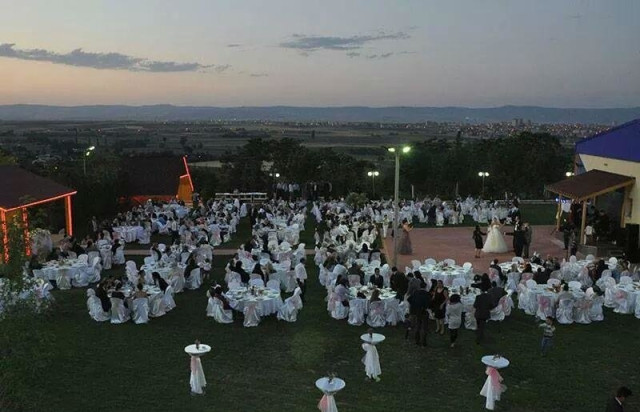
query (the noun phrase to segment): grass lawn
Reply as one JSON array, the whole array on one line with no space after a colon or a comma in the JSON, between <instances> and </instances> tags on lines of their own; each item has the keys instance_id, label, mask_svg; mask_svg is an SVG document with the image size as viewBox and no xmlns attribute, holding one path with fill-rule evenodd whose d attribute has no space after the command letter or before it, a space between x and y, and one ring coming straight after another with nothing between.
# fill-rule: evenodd
<instances>
[{"instance_id":1,"label":"grass lawn","mask_svg":"<svg viewBox=\"0 0 640 412\"><path fill-rule=\"evenodd\" d=\"M148 325L96 323L87 314L84 289L55 291L56 305L51 315L5 329L0 339L3 344L0 361L0 411L94 412L131 411L316 411L321 394L314 386L315 380L333 370L348 383L346 388L336 396L338 408L345 411L483 411L484 399L478 395L485 378L481 355L499 353L511 360L511 366L502 372L508 390L498 404L499 411L574 411L579 412L604 410L604 401L618 385L627 385L637 393L640 387L640 360L635 352L640 338L640 321L631 315L617 315L606 309L604 322L587 325L558 326L553 349L547 358L540 357L538 344L542 333L533 318L516 309L504 323L490 323L487 329L488 342L482 346L475 345L473 332L461 329L458 347L449 349L448 337L429 335L427 349L405 341L403 326L380 329L388 337L379 347L383 379L378 383L365 382L360 336L368 327L350 327L346 321L335 321L326 313L325 291L317 282L316 271L310 265L307 301L296 323L290 324L267 318L256 328L243 328L240 314L234 313L235 324L221 326L205 316L206 300L205 289L176 295L177 308L162 318L152 319ZM213 350L202 359L208 383L206 395L194 398L189 392L189 359L182 349L196 339L211 345ZM213 276L221 278L224 259L217 257ZM631 397L628 410L637 410L638 397Z\"/></svg>"}]
</instances>

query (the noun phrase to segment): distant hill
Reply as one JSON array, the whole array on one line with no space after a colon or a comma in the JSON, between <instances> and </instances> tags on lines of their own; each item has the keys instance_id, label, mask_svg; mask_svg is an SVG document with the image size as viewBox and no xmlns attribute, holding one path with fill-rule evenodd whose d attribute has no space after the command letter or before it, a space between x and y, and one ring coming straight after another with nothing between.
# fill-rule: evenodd
<instances>
[{"instance_id":1,"label":"distant hill","mask_svg":"<svg viewBox=\"0 0 640 412\"><path fill-rule=\"evenodd\" d=\"M133 106L117 105L77 106L70 107L38 105L0 105L0 121L34 121L38 120L55 121L114 121L131 120L146 121L247 120L293 121L376 122L416 123L429 121L481 123L507 121L520 118L537 123L549 123L620 124L640 117L640 107L599 109L552 108L529 106L506 106L489 108L441 107L386 107L378 108L353 106L347 107L303 107L281 106L257 107L208 107L161 105Z\"/></svg>"}]
</instances>

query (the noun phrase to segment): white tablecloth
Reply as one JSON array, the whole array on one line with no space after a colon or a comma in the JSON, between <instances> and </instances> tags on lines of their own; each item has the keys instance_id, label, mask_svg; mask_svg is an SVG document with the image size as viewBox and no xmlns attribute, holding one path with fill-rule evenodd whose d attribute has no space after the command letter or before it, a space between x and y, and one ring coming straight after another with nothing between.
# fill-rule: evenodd
<instances>
[{"instance_id":1,"label":"white tablecloth","mask_svg":"<svg viewBox=\"0 0 640 412\"><path fill-rule=\"evenodd\" d=\"M452 284L454 279L459 278L468 279L473 273L467 273L462 267L457 265L444 267L437 265L423 265L418 268L419 272L425 277L429 274L431 279L436 280L442 280L445 287L450 287Z\"/></svg>"},{"instance_id":2,"label":"white tablecloth","mask_svg":"<svg viewBox=\"0 0 640 412\"><path fill-rule=\"evenodd\" d=\"M150 264L145 264L140 267L141 270L144 270L145 274L149 276L154 272L158 272L163 279L168 280L174 272L180 273L184 274L184 272L186 265L179 263L176 268L169 265L161 266L156 263Z\"/></svg>"},{"instance_id":3,"label":"white tablecloth","mask_svg":"<svg viewBox=\"0 0 640 412\"><path fill-rule=\"evenodd\" d=\"M54 261L46 262L43 267L42 270L46 279L52 280L56 279L60 271L63 271L70 280L75 278L79 274L85 273L88 269L88 265L78 262L77 259L69 259L62 262Z\"/></svg>"},{"instance_id":4,"label":"white tablecloth","mask_svg":"<svg viewBox=\"0 0 640 412\"><path fill-rule=\"evenodd\" d=\"M247 302L253 301L258 302L258 309L261 316L266 316L277 313L278 309L283 305L282 300L279 292L277 292L264 288L256 288L258 296L254 296L250 293L250 289L243 288L227 291L226 296L233 308L238 311L243 312Z\"/></svg>"},{"instance_id":5,"label":"white tablecloth","mask_svg":"<svg viewBox=\"0 0 640 412\"><path fill-rule=\"evenodd\" d=\"M123 239L126 243L130 243L140 239L144 236L144 229L140 226L121 226L117 227L113 227L113 232L118 233L121 239Z\"/></svg>"}]
</instances>

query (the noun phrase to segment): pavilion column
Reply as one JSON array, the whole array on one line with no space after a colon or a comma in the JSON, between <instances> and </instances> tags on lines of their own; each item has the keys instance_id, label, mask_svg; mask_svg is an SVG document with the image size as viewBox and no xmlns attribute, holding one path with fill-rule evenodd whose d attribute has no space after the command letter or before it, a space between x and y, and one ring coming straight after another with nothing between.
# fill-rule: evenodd
<instances>
[{"instance_id":1,"label":"pavilion column","mask_svg":"<svg viewBox=\"0 0 640 412\"><path fill-rule=\"evenodd\" d=\"M586 200L582 200L582 216L581 221L580 238L578 244L586 244L585 240L584 242L584 237L586 221L587 204Z\"/></svg>"},{"instance_id":2,"label":"pavilion column","mask_svg":"<svg viewBox=\"0 0 640 412\"><path fill-rule=\"evenodd\" d=\"M620 221L620 227L623 228L625 227L626 216L625 216L629 203L630 190L630 186L626 186L624 189L624 195L622 205Z\"/></svg>"},{"instance_id":3,"label":"pavilion column","mask_svg":"<svg viewBox=\"0 0 640 412\"><path fill-rule=\"evenodd\" d=\"M73 234L72 210L71 196L70 195L65 197L65 229L67 236L72 236Z\"/></svg>"},{"instance_id":4,"label":"pavilion column","mask_svg":"<svg viewBox=\"0 0 640 412\"><path fill-rule=\"evenodd\" d=\"M558 203L556 219L556 230L559 230L560 228L562 213L562 197L560 194L558 197Z\"/></svg>"},{"instance_id":5,"label":"pavilion column","mask_svg":"<svg viewBox=\"0 0 640 412\"><path fill-rule=\"evenodd\" d=\"M0 261L8 262L9 257L8 250L8 227L6 217L6 213L4 210L0 210L0 228L2 232L2 248L4 251L4 256L0 256Z\"/></svg>"}]
</instances>

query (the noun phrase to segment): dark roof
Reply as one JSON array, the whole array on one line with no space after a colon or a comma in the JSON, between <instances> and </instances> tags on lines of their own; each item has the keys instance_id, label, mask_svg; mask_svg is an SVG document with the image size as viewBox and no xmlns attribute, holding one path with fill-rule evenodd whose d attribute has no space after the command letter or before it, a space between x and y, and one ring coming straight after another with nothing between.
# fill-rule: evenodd
<instances>
[{"instance_id":1,"label":"dark roof","mask_svg":"<svg viewBox=\"0 0 640 412\"><path fill-rule=\"evenodd\" d=\"M636 162L640 162L640 119L637 119L582 140L576 143L576 153L624 160Z\"/></svg>"},{"instance_id":2,"label":"dark roof","mask_svg":"<svg viewBox=\"0 0 640 412\"><path fill-rule=\"evenodd\" d=\"M9 210L28 205L37 202L41 202L68 194L75 194L76 191L44 177L32 173L15 165L0 165L0 199L0 209Z\"/></svg>"},{"instance_id":3,"label":"dark roof","mask_svg":"<svg viewBox=\"0 0 640 412\"><path fill-rule=\"evenodd\" d=\"M155 157L129 157L124 159L122 168L123 172L123 196L139 196L143 195L154 196L177 196L180 180L180 176L187 174L184 162L183 157L159 156Z\"/></svg>"},{"instance_id":4,"label":"dark roof","mask_svg":"<svg viewBox=\"0 0 640 412\"><path fill-rule=\"evenodd\" d=\"M546 186L546 190L553 192L565 197L580 201L588 199L635 183L635 177L626 176L595 169Z\"/></svg>"}]
</instances>

